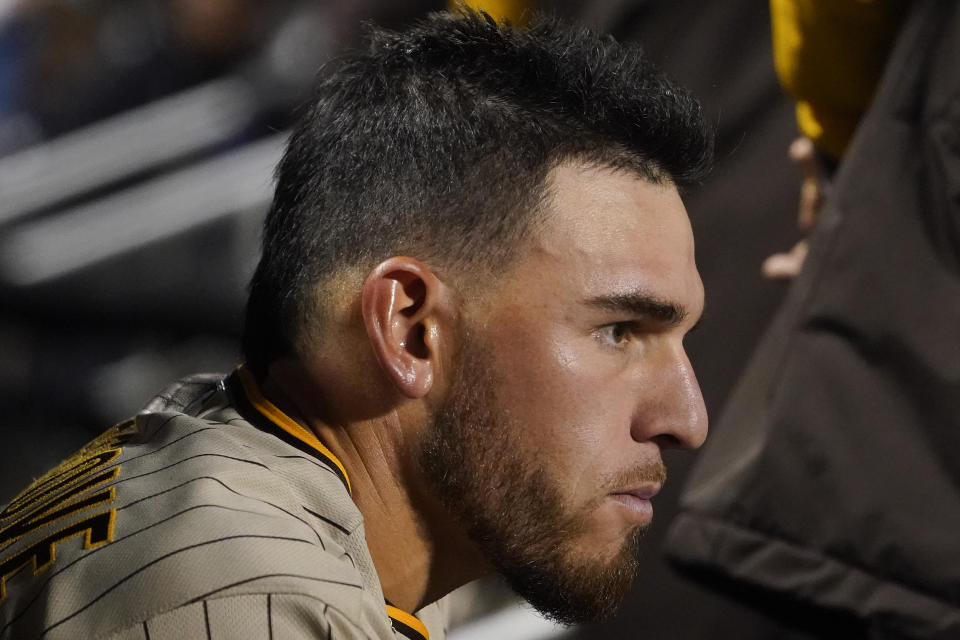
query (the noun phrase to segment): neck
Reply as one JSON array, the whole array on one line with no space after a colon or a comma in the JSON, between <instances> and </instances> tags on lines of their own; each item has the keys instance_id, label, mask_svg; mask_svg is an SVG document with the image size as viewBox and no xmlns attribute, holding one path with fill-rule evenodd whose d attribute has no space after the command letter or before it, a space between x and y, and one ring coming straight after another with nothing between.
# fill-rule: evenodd
<instances>
[{"instance_id":1,"label":"neck","mask_svg":"<svg viewBox=\"0 0 960 640\"><path fill-rule=\"evenodd\" d=\"M343 465L350 479L353 499L363 516L367 544L381 583L385 598L398 608L412 612L442 597L454 589L488 572L488 567L460 528L424 486L417 461L418 437L428 420L425 412L411 405L396 408L377 416L348 421L329 419L320 405L319 394L309 375L298 366L299 371L273 367L262 385L264 394L290 417L312 431Z\"/></svg>"}]
</instances>

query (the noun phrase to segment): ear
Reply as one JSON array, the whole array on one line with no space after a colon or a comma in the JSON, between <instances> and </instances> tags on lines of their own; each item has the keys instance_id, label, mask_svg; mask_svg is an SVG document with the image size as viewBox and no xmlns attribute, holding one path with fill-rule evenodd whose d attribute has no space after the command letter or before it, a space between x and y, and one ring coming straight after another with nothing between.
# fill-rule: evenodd
<instances>
[{"instance_id":1,"label":"ear","mask_svg":"<svg viewBox=\"0 0 960 640\"><path fill-rule=\"evenodd\" d=\"M392 257L376 266L367 277L361 292L362 314L367 335L380 366L399 391L409 398L420 398L430 391L439 362L439 339L437 335L438 318L441 299L444 294L442 283L428 267L411 257Z\"/></svg>"}]
</instances>

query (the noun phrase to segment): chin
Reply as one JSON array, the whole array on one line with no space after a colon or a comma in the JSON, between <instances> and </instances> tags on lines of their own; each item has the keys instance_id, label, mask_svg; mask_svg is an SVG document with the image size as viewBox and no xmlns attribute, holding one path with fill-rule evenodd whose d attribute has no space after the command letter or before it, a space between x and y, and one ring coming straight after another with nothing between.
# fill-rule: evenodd
<instances>
[{"instance_id":1,"label":"chin","mask_svg":"<svg viewBox=\"0 0 960 640\"><path fill-rule=\"evenodd\" d=\"M579 536L576 546L585 563L590 559L602 565L613 562L624 555L633 546L632 539L643 539L652 524L650 518L623 520L621 507L610 502L606 507L597 510L589 528Z\"/></svg>"},{"instance_id":2,"label":"chin","mask_svg":"<svg viewBox=\"0 0 960 640\"><path fill-rule=\"evenodd\" d=\"M608 618L615 613L630 590L638 569L641 541L647 530L648 525L640 525L629 530L606 550L607 535L602 545L594 536L582 535L575 541L569 541L558 546L548 555L530 559L520 571L504 575L512 587L545 617L567 625L595 622ZM598 552L598 546L604 546L604 552Z\"/></svg>"}]
</instances>

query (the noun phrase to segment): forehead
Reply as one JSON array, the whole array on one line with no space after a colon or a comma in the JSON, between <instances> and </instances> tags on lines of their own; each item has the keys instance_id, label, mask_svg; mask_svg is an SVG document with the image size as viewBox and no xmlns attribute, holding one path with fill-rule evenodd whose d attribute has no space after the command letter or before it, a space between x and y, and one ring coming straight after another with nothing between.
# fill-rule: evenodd
<instances>
[{"instance_id":1,"label":"forehead","mask_svg":"<svg viewBox=\"0 0 960 640\"><path fill-rule=\"evenodd\" d=\"M554 168L548 177L548 198L542 224L530 240L529 250L520 259L520 270L536 271L543 285L553 283L589 295L641 290L665 299L673 300L698 313L702 304L702 285L695 265L693 236L686 211L675 187L671 183L654 184L629 171L566 162Z\"/></svg>"}]
</instances>

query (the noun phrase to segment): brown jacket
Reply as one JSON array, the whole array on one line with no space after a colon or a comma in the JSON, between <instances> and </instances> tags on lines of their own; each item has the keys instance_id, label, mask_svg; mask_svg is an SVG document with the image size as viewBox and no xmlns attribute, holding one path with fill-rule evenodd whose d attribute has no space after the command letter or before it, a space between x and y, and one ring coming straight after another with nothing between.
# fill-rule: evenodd
<instances>
[{"instance_id":1,"label":"brown jacket","mask_svg":"<svg viewBox=\"0 0 960 640\"><path fill-rule=\"evenodd\" d=\"M722 589L784 616L792 612L816 628L817 615L852 621L870 638L960 638L960 63L960 4L953 0L916 1L889 62L877 94L839 168L806 267L758 349L692 473L668 539L667 554L678 566ZM826 637L840 637L824 624L818 630Z\"/></svg>"}]
</instances>

